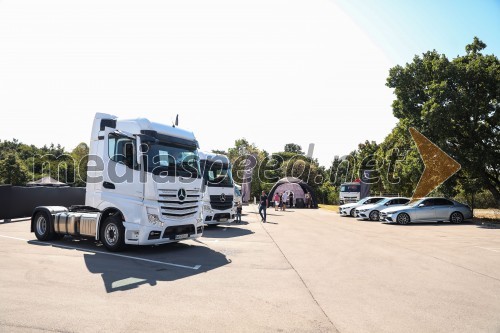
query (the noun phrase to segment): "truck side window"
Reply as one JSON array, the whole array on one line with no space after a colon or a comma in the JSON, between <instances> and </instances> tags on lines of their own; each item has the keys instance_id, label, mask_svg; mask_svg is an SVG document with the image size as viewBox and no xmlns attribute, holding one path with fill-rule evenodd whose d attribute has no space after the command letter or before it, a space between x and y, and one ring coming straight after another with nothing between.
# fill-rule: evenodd
<instances>
[{"instance_id":1,"label":"truck side window","mask_svg":"<svg viewBox=\"0 0 500 333\"><path fill-rule=\"evenodd\" d=\"M110 134L108 140L108 154L110 159L118 163L122 163L123 164L130 168L134 168L134 143L132 139L114 134Z\"/></svg>"}]
</instances>

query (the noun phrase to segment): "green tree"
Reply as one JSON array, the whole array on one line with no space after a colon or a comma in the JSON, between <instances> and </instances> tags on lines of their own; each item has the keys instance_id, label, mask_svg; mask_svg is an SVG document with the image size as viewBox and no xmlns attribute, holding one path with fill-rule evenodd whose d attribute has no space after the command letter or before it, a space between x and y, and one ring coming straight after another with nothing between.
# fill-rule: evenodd
<instances>
[{"instance_id":1,"label":"green tree","mask_svg":"<svg viewBox=\"0 0 500 333\"><path fill-rule=\"evenodd\" d=\"M0 161L0 179L1 183L5 184L18 185L25 185L30 175L26 167L23 162L18 156L15 152L10 152L4 155Z\"/></svg>"},{"instance_id":2,"label":"green tree","mask_svg":"<svg viewBox=\"0 0 500 333\"><path fill-rule=\"evenodd\" d=\"M287 143L284 148L284 152L292 153L296 154L300 154L303 155L304 153L302 150L301 146L297 144L291 143Z\"/></svg>"},{"instance_id":3,"label":"green tree","mask_svg":"<svg viewBox=\"0 0 500 333\"><path fill-rule=\"evenodd\" d=\"M446 56L433 51L415 57L412 63L390 69L387 86L394 88L396 99L393 103L393 114L401 120L404 127L413 126L461 164L463 171L458 175L457 180L471 178L478 179L480 186L489 190L500 207L500 134L500 116L498 110L500 106L500 60L495 56L480 53L487 46L476 37L472 43L466 46L466 55L458 57L450 61Z\"/></svg>"},{"instance_id":4,"label":"green tree","mask_svg":"<svg viewBox=\"0 0 500 333\"><path fill-rule=\"evenodd\" d=\"M75 147L71 153L71 156L73 160L74 166L73 168L75 172L74 179L74 185L82 187L86 185L87 171L88 156L89 152L89 148L87 144L82 142Z\"/></svg>"}]
</instances>

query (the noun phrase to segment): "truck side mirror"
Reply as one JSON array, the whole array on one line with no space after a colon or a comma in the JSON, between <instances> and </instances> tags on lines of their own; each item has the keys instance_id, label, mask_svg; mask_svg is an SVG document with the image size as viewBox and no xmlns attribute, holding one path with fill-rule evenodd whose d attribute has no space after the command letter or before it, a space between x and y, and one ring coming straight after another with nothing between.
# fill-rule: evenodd
<instances>
[{"instance_id":1,"label":"truck side mirror","mask_svg":"<svg viewBox=\"0 0 500 333\"><path fill-rule=\"evenodd\" d=\"M136 160L136 164L140 166L142 164L141 161L142 152L141 151L141 138L138 136L136 136L135 145L136 150L135 154Z\"/></svg>"}]
</instances>

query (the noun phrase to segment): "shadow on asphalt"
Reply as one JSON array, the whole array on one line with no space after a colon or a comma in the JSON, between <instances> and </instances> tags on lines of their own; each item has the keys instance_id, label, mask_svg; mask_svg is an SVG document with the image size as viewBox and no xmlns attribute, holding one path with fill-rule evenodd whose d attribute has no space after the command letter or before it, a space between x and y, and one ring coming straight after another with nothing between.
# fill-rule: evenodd
<instances>
[{"instance_id":1,"label":"shadow on asphalt","mask_svg":"<svg viewBox=\"0 0 500 333\"><path fill-rule=\"evenodd\" d=\"M29 241L30 245L45 246L50 246L68 251L86 251L95 253L84 253L84 260L89 272L101 275L107 293L131 290L145 284L155 286L158 281L174 281L203 273L221 267L230 263L226 256L205 246L200 246L183 243L174 243L155 246L128 246L125 251L121 252L117 256L113 253L109 253L102 245L94 240L80 239L66 237L60 241L44 243Z\"/></svg>"},{"instance_id":2,"label":"shadow on asphalt","mask_svg":"<svg viewBox=\"0 0 500 333\"><path fill-rule=\"evenodd\" d=\"M205 228L203 234L202 238L231 238L244 236L249 235L255 233L252 231L247 229L235 227L234 225L230 226L224 226L212 226L208 228ZM243 224L248 224L248 222L243 221L242 225Z\"/></svg>"}]
</instances>

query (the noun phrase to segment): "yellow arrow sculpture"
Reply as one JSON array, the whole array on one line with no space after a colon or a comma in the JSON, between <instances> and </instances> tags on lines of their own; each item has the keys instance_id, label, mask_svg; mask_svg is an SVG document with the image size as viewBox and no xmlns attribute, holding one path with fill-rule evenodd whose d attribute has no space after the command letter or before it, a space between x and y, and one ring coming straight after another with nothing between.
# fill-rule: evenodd
<instances>
[{"instance_id":1,"label":"yellow arrow sculpture","mask_svg":"<svg viewBox=\"0 0 500 333\"><path fill-rule=\"evenodd\" d=\"M426 196L450 177L461 169L461 165L453 159L423 135L414 128L410 128L409 130L416 144L425 166L424 171L413 194L412 200L421 198Z\"/></svg>"}]
</instances>

